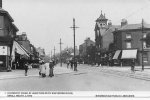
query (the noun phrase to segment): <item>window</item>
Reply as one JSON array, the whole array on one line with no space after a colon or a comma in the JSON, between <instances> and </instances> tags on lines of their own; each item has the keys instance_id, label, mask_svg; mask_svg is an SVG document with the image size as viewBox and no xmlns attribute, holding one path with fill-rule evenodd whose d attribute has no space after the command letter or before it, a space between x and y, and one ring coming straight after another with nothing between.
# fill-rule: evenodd
<instances>
[{"instance_id":1,"label":"window","mask_svg":"<svg viewBox=\"0 0 150 100\"><path fill-rule=\"evenodd\" d=\"M143 34L143 38L146 38L146 35L148 34L144 33Z\"/></svg>"},{"instance_id":2,"label":"window","mask_svg":"<svg viewBox=\"0 0 150 100\"><path fill-rule=\"evenodd\" d=\"M147 42L143 41L143 48L146 48L146 43Z\"/></svg>"},{"instance_id":3,"label":"window","mask_svg":"<svg viewBox=\"0 0 150 100\"><path fill-rule=\"evenodd\" d=\"M131 48L131 42L126 42L126 48Z\"/></svg>"},{"instance_id":4,"label":"window","mask_svg":"<svg viewBox=\"0 0 150 100\"><path fill-rule=\"evenodd\" d=\"M131 33L127 33L126 36L127 39L130 39L131 37Z\"/></svg>"},{"instance_id":5,"label":"window","mask_svg":"<svg viewBox=\"0 0 150 100\"><path fill-rule=\"evenodd\" d=\"M148 60L148 55L145 51L143 54L143 62L146 62L147 64Z\"/></svg>"}]
</instances>

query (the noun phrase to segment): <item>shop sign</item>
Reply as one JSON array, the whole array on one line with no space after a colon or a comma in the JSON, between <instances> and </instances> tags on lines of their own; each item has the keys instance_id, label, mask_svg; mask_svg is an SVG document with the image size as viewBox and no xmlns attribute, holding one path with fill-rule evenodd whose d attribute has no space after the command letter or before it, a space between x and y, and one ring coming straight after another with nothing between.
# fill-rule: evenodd
<instances>
[{"instance_id":1,"label":"shop sign","mask_svg":"<svg viewBox=\"0 0 150 100\"><path fill-rule=\"evenodd\" d=\"M0 46L0 55L6 55L11 54L9 52L11 51L7 49L9 48L6 46Z\"/></svg>"}]
</instances>

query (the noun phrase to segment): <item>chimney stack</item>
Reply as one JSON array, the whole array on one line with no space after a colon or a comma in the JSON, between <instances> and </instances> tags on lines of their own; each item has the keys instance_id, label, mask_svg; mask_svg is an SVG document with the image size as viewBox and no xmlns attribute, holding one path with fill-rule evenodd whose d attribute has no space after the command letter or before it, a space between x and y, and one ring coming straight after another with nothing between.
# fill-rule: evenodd
<instances>
[{"instance_id":1,"label":"chimney stack","mask_svg":"<svg viewBox=\"0 0 150 100\"><path fill-rule=\"evenodd\" d=\"M0 0L0 8L2 8L2 0Z\"/></svg>"},{"instance_id":2,"label":"chimney stack","mask_svg":"<svg viewBox=\"0 0 150 100\"><path fill-rule=\"evenodd\" d=\"M126 19L122 19L121 23L121 27L127 25L128 23Z\"/></svg>"}]
</instances>

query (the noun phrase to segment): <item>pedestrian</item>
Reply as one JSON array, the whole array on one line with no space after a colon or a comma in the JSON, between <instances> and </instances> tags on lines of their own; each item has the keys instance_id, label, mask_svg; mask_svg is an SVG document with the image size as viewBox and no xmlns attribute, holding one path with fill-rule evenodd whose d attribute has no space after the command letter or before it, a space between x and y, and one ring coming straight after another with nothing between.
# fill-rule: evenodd
<instances>
[{"instance_id":1,"label":"pedestrian","mask_svg":"<svg viewBox=\"0 0 150 100\"><path fill-rule=\"evenodd\" d=\"M28 70L28 62L26 61L24 65L25 72L25 76L27 76Z\"/></svg>"},{"instance_id":2,"label":"pedestrian","mask_svg":"<svg viewBox=\"0 0 150 100\"><path fill-rule=\"evenodd\" d=\"M132 59L131 64L131 71L134 72L135 70L135 63L134 59Z\"/></svg>"},{"instance_id":3,"label":"pedestrian","mask_svg":"<svg viewBox=\"0 0 150 100\"><path fill-rule=\"evenodd\" d=\"M39 74L43 77L46 77L46 66L44 61L41 61L40 64L40 70Z\"/></svg>"},{"instance_id":4,"label":"pedestrian","mask_svg":"<svg viewBox=\"0 0 150 100\"><path fill-rule=\"evenodd\" d=\"M73 60L70 61L71 69L73 69Z\"/></svg>"},{"instance_id":5,"label":"pedestrian","mask_svg":"<svg viewBox=\"0 0 150 100\"><path fill-rule=\"evenodd\" d=\"M52 77L54 76L53 71L54 67L54 63L55 62L51 61L49 63L49 76Z\"/></svg>"},{"instance_id":6,"label":"pedestrian","mask_svg":"<svg viewBox=\"0 0 150 100\"><path fill-rule=\"evenodd\" d=\"M70 61L68 59L67 64L67 68L69 68L69 65Z\"/></svg>"},{"instance_id":7,"label":"pedestrian","mask_svg":"<svg viewBox=\"0 0 150 100\"><path fill-rule=\"evenodd\" d=\"M74 65L74 71L77 71L77 60L75 58Z\"/></svg>"}]
</instances>

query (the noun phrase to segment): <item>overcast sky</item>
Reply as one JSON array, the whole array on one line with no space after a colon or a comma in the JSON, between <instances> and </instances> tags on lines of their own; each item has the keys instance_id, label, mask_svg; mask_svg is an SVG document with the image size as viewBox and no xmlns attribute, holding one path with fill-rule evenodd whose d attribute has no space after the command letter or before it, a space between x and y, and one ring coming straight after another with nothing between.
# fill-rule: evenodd
<instances>
[{"instance_id":1,"label":"overcast sky","mask_svg":"<svg viewBox=\"0 0 150 100\"><path fill-rule=\"evenodd\" d=\"M83 43L86 37L90 37L94 42L95 35L94 30L95 24L95 20L100 16L101 12L101 9L106 16L111 21L113 25L120 25L121 19L125 18L127 19L129 24L140 23L143 17L145 21L150 24L150 0L3 0L3 9L7 10L10 14L14 20L15 25L19 28L19 30L18 35L22 32L26 32L28 37L32 44L36 46L37 47L41 47L45 49L47 54L48 53L54 48L55 45L56 49L56 52L59 52L60 48L59 43L60 38L62 38L63 46L62 44L62 49L72 46L73 48L73 31L70 27L72 26L74 17L76 20L76 25L81 28L76 29L76 44L77 46Z\"/></svg>"}]
</instances>

